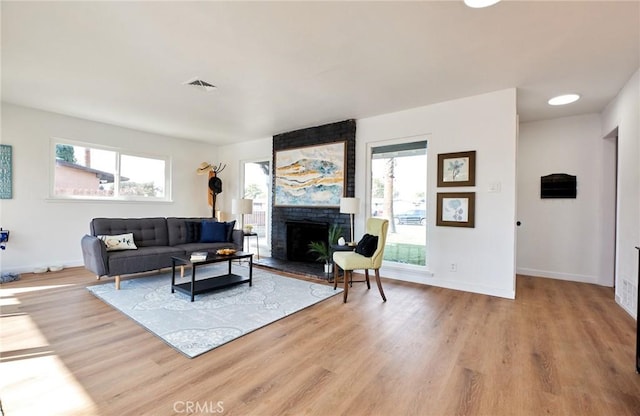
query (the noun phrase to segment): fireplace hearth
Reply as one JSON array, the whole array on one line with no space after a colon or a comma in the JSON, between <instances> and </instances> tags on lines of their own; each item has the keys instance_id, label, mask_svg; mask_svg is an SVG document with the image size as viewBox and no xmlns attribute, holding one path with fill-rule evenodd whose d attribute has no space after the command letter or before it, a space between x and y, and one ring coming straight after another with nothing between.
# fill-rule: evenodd
<instances>
[{"instance_id":1,"label":"fireplace hearth","mask_svg":"<svg viewBox=\"0 0 640 416\"><path fill-rule=\"evenodd\" d=\"M310 221L286 221L287 237L286 245L287 251L287 260L293 261L312 262L317 262L315 255L309 253L309 243L316 241L328 242L328 234L329 224L326 222Z\"/></svg>"}]
</instances>

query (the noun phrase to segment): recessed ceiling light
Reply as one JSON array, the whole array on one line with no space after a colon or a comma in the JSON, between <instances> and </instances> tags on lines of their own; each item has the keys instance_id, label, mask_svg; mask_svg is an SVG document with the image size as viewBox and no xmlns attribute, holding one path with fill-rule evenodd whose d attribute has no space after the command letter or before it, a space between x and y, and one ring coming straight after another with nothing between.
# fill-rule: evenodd
<instances>
[{"instance_id":1,"label":"recessed ceiling light","mask_svg":"<svg viewBox=\"0 0 640 416\"><path fill-rule=\"evenodd\" d=\"M464 0L464 2L468 7L475 8L483 8L491 6L499 2L501 0Z\"/></svg>"},{"instance_id":2,"label":"recessed ceiling light","mask_svg":"<svg viewBox=\"0 0 640 416\"><path fill-rule=\"evenodd\" d=\"M548 100L548 104L554 106L564 105L572 103L576 101L580 98L580 95L576 94L567 94L563 95L560 95L552 98Z\"/></svg>"}]
</instances>

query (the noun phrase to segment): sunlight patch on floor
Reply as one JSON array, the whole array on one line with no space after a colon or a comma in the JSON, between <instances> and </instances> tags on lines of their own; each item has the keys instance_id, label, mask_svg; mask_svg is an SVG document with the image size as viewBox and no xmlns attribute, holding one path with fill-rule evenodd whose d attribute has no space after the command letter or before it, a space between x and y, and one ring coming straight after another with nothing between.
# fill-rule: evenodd
<instances>
[{"instance_id":1,"label":"sunlight patch on floor","mask_svg":"<svg viewBox=\"0 0 640 416\"><path fill-rule=\"evenodd\" d=\"M0 394L4 415L95 415L99 413L92 399L57 355L46 338L29 315L20 310L20 302L12 296L8 296L8 290L3 290L3 306L0 321L1 334L0 341ZM23 291L16 288L11 291ZM42 289L42 287L26 289ZM47 286L53 288L60 286Z\"/></svg>"},{"instance_id":2,"label":"sunlight patch on floor","mask_svg":"<svg viewBox=\"0 0 640 416\"><path fill-rule=\"evenodd\" d=\"M61 361L53 352L49 351L49 355L32 357L24 356L11 361L1 363L0 367L3 375L0 384L3 409L7 415L97 415L98 411L92 400L67 369Z\"/></svg>"},{"instance_id":3,"label":"sunlight patch on floor","mask_svg":"<svg viewBox=\"0 0 640 416\"><path fill-rule=\"evenodd\" d=\"M45 290L57 289L67 287L74 286L74 284L66 284L62 285L54 285L38 286L22 287L18 287L7 289L2 289L0 292L3 298L8 295L15 295L33 292Z\"/></svg>"}]
</instances>

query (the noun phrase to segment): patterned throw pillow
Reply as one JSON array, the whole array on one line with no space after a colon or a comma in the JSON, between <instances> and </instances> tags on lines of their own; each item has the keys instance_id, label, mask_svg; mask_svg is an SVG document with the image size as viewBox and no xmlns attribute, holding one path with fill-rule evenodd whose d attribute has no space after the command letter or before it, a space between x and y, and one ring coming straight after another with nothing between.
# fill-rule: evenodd
<instances>
[{"instance_id":1,"label":"patterned throw pillow","mask_svg":"<svg viewBox=\"0 0 640 416\"><path fill-rule=\"evenodd\" d=\"M128 234L114 235L99 235L96 237L104 242L107 251L129 250L138 249L134 242L133 233L126 233Z\"/></svg>"}]
</instances>

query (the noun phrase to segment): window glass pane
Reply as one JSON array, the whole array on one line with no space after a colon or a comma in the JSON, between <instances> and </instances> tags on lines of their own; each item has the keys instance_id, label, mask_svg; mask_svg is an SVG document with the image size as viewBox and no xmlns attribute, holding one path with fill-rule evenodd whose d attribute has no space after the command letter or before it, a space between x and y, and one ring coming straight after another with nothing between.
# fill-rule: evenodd
<instances>
[{"instance_id":1,"label":"window glass pane","mask_svg":"<svg viewBox=\"0 0 640 416\"><path fill-rule=\"evenodd\" d=\"M161 157L148 157L123 154L117 150L100 148L78 142L53 141L55 163L52 196L66 198L90 199L95 198L140 200L144 199L167 200L170 187L167 175L169 159Z\"/></svg>"},{"instance_id":2,"label":"window glass pane","mask_svg":"<svg viewBox=\"0 0 640 416\"><path fill-rule=\"evenodd\" d=\"M249 162L244 164L244 198L253 199L253 213L245 216L245 224L249 224L253 225L253 232L258 233L260 237L266 237L266 229L268 213L269 200L268 199L269 195L268 191L270 183L269 161L262 162Z\"/></svg>"},{"instance_id":3,"label":"window glass pane","mask_svg":"<svg viewBox=\"0 0 640 416\"><path fill-rule=\"evenodd\" d=\"M116 152L74 145L57 143L55 149L54 195L59 196L102 197L112 197L114 192L113 185L116 169Z\"/></svg>"},{"instance_id":4,"label":"window glass pane","mask_svg":"<svg viewBox=\"0 0 640 416\"><path fill-rule=\"evenodd\" d=\"M120 172L119 195L124 196L147 197L163 198L165 195L165 161L161 159L155 159L151 158L127 155L122 154L120 161Z\"/></svg>"},{"instance_id":5,"label":"window glass pane","mask_svg":"<svg viewBox=\"0 0 640 416\"><path fill-rule=\"evenodd\" d=\"M373 216L388 218L390 222L384 256L385 261L424 266L426 262L426 225L428 215L426 211L426 182L427 178L426 157L426 142L415 142L403 144L378 147L372 149L371 207Z\"/></svg>"}]
</instances>

